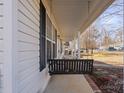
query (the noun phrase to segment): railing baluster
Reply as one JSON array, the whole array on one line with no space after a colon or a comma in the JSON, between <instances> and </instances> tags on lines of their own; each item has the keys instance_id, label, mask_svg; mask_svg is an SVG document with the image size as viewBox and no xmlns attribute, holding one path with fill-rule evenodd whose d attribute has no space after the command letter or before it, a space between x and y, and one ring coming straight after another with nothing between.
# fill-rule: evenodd
<instances>
[{"instance_id":1,"label":"railing baluster","mask_svg":"<svg viewBox=\"0 0 124 93\"><path fill-rule=\"evenodd\" d=\"M74 60L74 73L76 70L76 62Z\"/></svg>"},{"instance_id":2,"label":"railing baluster","mask_svg":"<svg viewBox=\"0 0 124 93\"><path fill-rule=\"evenodd\" d=\"M48 64L49 68L49 72L51 75L52 67L51 66L52 64L50 60L48 60L49 66Z\"/></svg>"},{"instance_id":3,"label":"railing baluster","mask_svg":"<svg viewBox=\"0 0 124 93\"><path fill-rule=\"evenodd\" d=\"M74 61L72 59L72 72L74 72Z\"/></svg>"},{"instance_id":4,"label":"railing baluster","mask_svg":"<svg viewBox=\"0 0 124 93\"><path fill-rule=\"evenodd\" d=\"M61 70L63 73L63 59L61 62Z\"/></svg>"},{"instance_id":5,"label":"railing baluster","mask_svg":"<svg viewBox=\"0 0 124 93\"><path fill-rule=\"evenodd\" d=\"M76 73L77 64L76 66L76 59L74 63L75 64L74 69Z\"/></svg>"},{"instance_id":6,"label":"railing baluster","mask_svg":"<svg viewBox=\"0 0 124 93\"><path fill-rule=\"evenodd\" d=\"M89 59L87 62L87 71L89 74Z\"/></svg>"},{"instance_id":7,"label":"railing baluster","mask_svg":"<svg viewBox=\"0 0 124 93\"><path fill-rule=\"evenodd\" d=\"M54 65L53 63L54 71L55 72L56 72L55 67L55 61L53 61Z\"/></svg>"},{"instance_id":8,"label":"railing baluster","mask_svg":"<svg viewBox=\"0 0 124 93\"><path fill-rule=\"evenodd\" d=\"M58 72L58 60L56 60L56 72Z\"/></svg>"},{"instance_id":9,"label":"railing baluster","mask_svg":"<svg viewBox=\"0 0 124 93\"><path fill-rule=\"evenodd\" d=\"M81 73L83 73L83 61L81 61Z\"/></svg>"},{"instance_id":10,"label":"railing baluster","mask_svg":"<svg viewBox=\"0 0 124 93\"><path fill-rule=\"evenodd\" d=\"M88 70L90 74L91 70L90 72L91 67L90 63L91 65L91 61L87 61L89 62L88 66L89 64L89 70Z\"/></svg>"},{"instance_id":11,"label":"railing baluster","mask_svg":"<svg viewBox=\"0 0 124 93\"><path fill-rule=\"evenodd\" d=\"M62 71L62 61L60 59L60 71Z\"/></svg>"},{"instance_id":12,"label":"railing baluster","mask_svg":"<svg viewBox=\"0 0 124 93\"><path fill-rule=\"evenodd\" d=\"M57 60L55 60L55 70L57 73Z\"/></svg>"},{"instance_id":13,"label":"railing baluster","mask_svg":"<svg viewBox=\"0 0 124 93\"><path fill-rule=\"evenodd\" d=\"M81 74L81 60L78 62L80 62L79 65L79 71Z\"/></svg>"},{"instance_id":14,"label":"railing baluster","mask_svg":"<svg viewBox=\"0 0 124 93\"><path fill-rule=\"evenodd\" d=\"M57 61L57 73L59 68L58 60Z\"/></svg>"},{"instance_id":15,"label":"railing baluster","mask_svg":"<svg viewBox=\"0 0 124 93\"><path fill-rule=\"evenodd\" d=\"M83 68L85 74L86 71L85 68L86 67L85 62L85 60L83 66L84 70Z\"/></svg>"},{"instance_id":16,"label":"railing baluster","mask_svg":"<svg viewBox=\"0 0 124 93\"><path fill-rule=\"evenodd\" d=\"M84 67L83 69L83 63L84 63L82 59L82 68L81 69L83 74L84 69L83 71Z\"/></svg>"},{"instance_id":17,"label":"railing baluster","mask_svg":"<svg viewBox=\"0 0 124 93\"><path fill-rule=\"evenodd\" d=\"M88 67L88 63L87 62L89 61L86 61L86 72L87 74Z\"/></svg>"},{"instance_id":18,"label":"railing baluster","mask_svg":"<svg viewBox=\"0 0 124 93\"><path fill-rule=\"evenodd\" d=\"M78 62L78 74L80 71L79 72L80 61L78 61Z\"/></svg>"},{"instance_id":19,"label":"railing baluster","mask_svg":"<svg viewBox=\"0 0 124 93\"><path fill-rule=\"evenodd\" d=\"M76 59L76 74L78 70L78 61Z\"/></svg>"},{"instance_id":20,"label":"railing baluster","mask_svg":"<svg viewBox=\"0 0 124 93\"><path fill-rule=\"evenodd\" d=\"M79 61L79 74L80 72L80 67L81 61Z\"/></svg>"},{"instance_id":21,"label":"railing baluster","mask_svg":"<svg viewBox=\"0 0 124 93\"><path fill-rule=\"evenodd\" d=\"M80 62L82 62L81 67L81 71L83 74L83 60Z\"/></svg>"},{"instance_id":22,"label":"railing baluster","mask_svg":"<svg viewBox=\"0 0 124 93\"><path fill-rule=\"evenodd\" d=\"M79 61L79 71L81 74L81 61Z\"/></svg>"},{"instance_id":23,"label":"railing baluster","mask_svg":"<svg viewBox=\"0 0 124 93\"><path fill-rule=\"evenodd\" d=\"M80 74L80 61L78 61L78 71Z\"/></svg>"},{"instance_id":24,"label":"railing baluster","mask_svg":"<svg viewBox=\"0 0 124 93\"><path fill-rule=\"evenodd\" d=\"M70 62L70 72L72 72L72 59Z\"/></svg>"},{"instance_id":25,"label":"railing baluster","mask_svg":"<svg viewBox=\"0 0 124 93\"><path fill-rule=\"evenodd\" d=\"M91 62L93 61L89 61L89 72L91 72Z\"/></svg>"},{"instance_id":26,"label":"railing baluster","mask_svg":"<svg viewBox=\"0 0 124 93\"><path fill-rule=\"evenodd\" d=\"M65 71L65 67L66 69L65 61L67 60L63 60L62 62L63 64L62 66L63 70L63 74Z\"/></svg>"},{"instance_id":27,"label":"railing baluster","mask_svg":"<svg viewBox=\"0 0 124 93\"><path fill-rule=\"evenodd\" d=\"M68 69L67 69L69 73L69 60L67 60L67 63Z\"/></svg>"},{"instance_id":28,"label":"railing baluster","mask_svg":"<svg viewBox=\"0 0 124 93\"><path fill-rule=\"evenodd\" d=\"M91 74L93 71L93 59L91 62Z\"/></svg>"},{"instance_id":29,"label":"railing baluster","mask_svg":"<svg viewBox=\"0 0 124 93\"><path fill-rule=\"evenodd\" d=\"M62 72L64 72L64 66L63 68L64 61L63 59L62 64Z\"/></svg>"},{"instance_id":30,"label":"railing baluster","mask_svg":"<svg viewBox=\"0 0 124 93\"><path fill-rule=\"evenodd\" d=\"M61 72L62 65L61 64L61 60L59 62L60 66L60 70Z\"/></svg>"},{"instance_id":31,"label":"railing baluster","mask_svg":"<svg viewBox=\"0 0 124 93\"><path fill-rule=\"evenodd\" d=\"M88 59L87 64L87 73L89 73L89 63L90 61Z\"/></svg>"},{"instance_id":32,"label":"railing baluster","mask_svg":"<svg viewBox=\"0 0 124 93\"><path fill-rule=\"evenodd\" d=\"M87 59L86 66L86 74L88 71L88 61Z\"/></svg>"},{"instance_id":33,"label":"railing baluster","mask_svg":"<svg viewBox=\"0 0 124 93\"><path fill-rule=\"evenodd\" d=\"M69 65L68 63L69 71L70 73L70 64L71 66L69 59L68 61Z\"/></svg>"},{"instance_id":34,"label":"railing baluster","mask_svg":"<svg viewBox=\"0 0 124 93\"><path fill-rule=\"evenodd\" d=\"M59 71L59 59L58 61L58 73Z\"/></svg>"},{"instance_id":35,"label":"railing baluster","mask_svg":"<svg viewBox=\"0 0 124 93\"><path fill-rule=\"evenodd\" d=\"M52 72L54 71L54 64L52 60L51 60Z\"/></svg>"},{"instance_id":36,"label":"railing baluster","mask_svg":"<svg viewBox=\"0 0 124 93\"><path fill-rule=\"evenodd\" d=\"M65 72L67 72L68 68L68 64L66 59L65 64L65 70L66 68Z\"/></svg>"},{"instance_id":37,"label":"railing baluster","mask_svg":"<svg viewBox=\"0 0 124 93\"><path fill-rule=\"evenodd\" d=\"M78 61L76 59L76 64L77 62L76 67L76 74L78 71Z\"/></svg>"},{"instance_id":38,"label":"railing baluster","mask_svg":"<svg viewBox=\"0 0 124 93\"><path fill-rule=\"evenodd\" d=\"M70 68L69 70L71 73L71 61L69 61L70 65L69 63Z\"/></svg>"},{"instance_id":39,"label":"railing baluster","mask_svg":"<svg viewBox=\"0 0 124 93\"><path fill-rule=\"evenodd\" d=\"M63 74L65 72L64 65L64 59L62 63L63 63Z\"/></svg>"},{"instance_id":40,"label":"railing baluster","mask_svg":"<svg viewBox=\"0 0 124 93\"><path fill-rule=\"evenodd\" d=\"M54 70L56 73L56 59L54 62Z\"/></svg>"},{"instance_id":41,"label":"railing baluster","mask_svg":"<svg viewBox=\"0 0 124 93\"><path fill-rule=\"evenodd\" d=\"M85 62L85 73L87 73L87 59Z\"/></svg>"},{"instance_id":42,"label":"railing baluster","mask_svg":"<svg viewBox=\"0 0 124 93\"><path fill-rule=\"evenodd\" d=\"M49 69L49 73L51 71L51 67L50 69L51 65L51 61L48 61L49 65L48 64Z\"/></svg>"},{"instance_id":43,"label":"railing baluster","mask_svg":"<svg viewBox=\"0 0 124 93\"><path fill-rule=\"evenodd\" d=\"M63 72L65 72L65 61L63 61Z\"/></svg>"}]
</instances>

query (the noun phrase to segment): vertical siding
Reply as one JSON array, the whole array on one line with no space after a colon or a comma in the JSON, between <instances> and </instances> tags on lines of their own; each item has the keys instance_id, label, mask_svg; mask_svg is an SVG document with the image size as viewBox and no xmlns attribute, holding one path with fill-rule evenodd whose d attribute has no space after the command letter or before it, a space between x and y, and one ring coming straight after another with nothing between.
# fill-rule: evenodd
<instances>
[{"instance_id":1,"label":"vertical siding","mask_svg":"<svg viewBox=\"0 0 124 93\"><path fill-rule=\"evenodd\" d=\"M4 30L3 32L4 28L4 24L3 17L4 17L3 12L3 8L4 4L3 0L0 0L0 93L2 93L3 88L2 90L3 86L3 62L4 64L3 60L4 62L3 57L4 47L3 49L4 45L3 47L4 44L3 42L4 40L3 36Z\"/></svg>"},{"instance_id":2,"label":"vertical siding","mask_svg":"<svg viewBox=\"0 0 124 93\"><path fill-rule=\"evenodd\" d=\"M39 72L39 30L40 32L39 25L40 25L39 20L40 22L39 17L40 13L39 12L39 4L40 0L18 0L18 20L17 18L18 22L18 61L17 65L18 73L18 93L37 93L39 89L39 88L44 86L45 82L47 82L47 74L46 70Z\"/></svg>"}]
</instances>

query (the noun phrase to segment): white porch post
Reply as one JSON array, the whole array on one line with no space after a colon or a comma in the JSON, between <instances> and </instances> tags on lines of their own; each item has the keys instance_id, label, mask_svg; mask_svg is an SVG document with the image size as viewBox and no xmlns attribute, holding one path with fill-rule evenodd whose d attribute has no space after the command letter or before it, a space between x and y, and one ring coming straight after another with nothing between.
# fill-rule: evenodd
<instances>
[{"instance_id":1,"label":"white porch post","mask_svg":"<svg viewBox=\"0 0 124 93\"><path fill-rule=\"evenodd\" d=\"M76 57L76 38L74 38L74 57Z\"/></svg>"},{"instance_id":2,"label":"white porch post","mask_svg":"<svg viewBox=\"0 0 124 93\"><path fill-rule=\"evenodd\" d=\"M80 59L80 32L78 32L78 59Z\"/></svg>"},{"instance_id":3,"label":"white porch post","mask_svg":"<svg viewBox=\"0 0 124 93\"><path fill-rule=\"evenodd\" d=\"M3 53L4 58L3 73L4 73L3 82L3 93L17 93L18 89L17 91L17 83L18 85L17 76L17 70L18 70L16 66L17 66L17 59L18 59L17 55L18 57L17 52L17 0L4 0L4 24L3 22L4 26L4 36L3 34L4 40L4 55Z\"/></svg>"}]
</instances>

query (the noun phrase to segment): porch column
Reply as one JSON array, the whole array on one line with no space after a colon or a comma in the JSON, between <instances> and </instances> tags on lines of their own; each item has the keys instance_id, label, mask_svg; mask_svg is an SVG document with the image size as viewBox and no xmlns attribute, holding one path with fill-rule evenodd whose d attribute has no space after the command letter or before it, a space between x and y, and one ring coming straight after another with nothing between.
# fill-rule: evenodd
<instances>
[{"instance_id":1,"label":"porch column","mask_svg":"<svg viewBox=\"0 0 124 93\"><path fill-rule=\"evenodd\" d=\"M80 59L80 32L78 32L78 43L77 41L78 45L78 59Z\"/></svg>"},{"instance_id":2,"label":"porch column","mask_svg":"<svg viewBox=\"0 0 124 93\"><path fill-rule=\"evenodd\" d=\"M76 57L76 36L74 39L74 57Z\"/></svg>"}]
</instances>

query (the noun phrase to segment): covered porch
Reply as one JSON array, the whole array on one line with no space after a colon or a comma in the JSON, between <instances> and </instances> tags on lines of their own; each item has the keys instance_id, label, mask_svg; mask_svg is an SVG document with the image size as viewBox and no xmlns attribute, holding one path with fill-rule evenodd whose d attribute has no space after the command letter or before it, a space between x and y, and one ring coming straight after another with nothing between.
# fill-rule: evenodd
<instances>
[{"instance_id":1,"label":"covered porch","mask_svg":"<svg viewBox=\"0 0 124 93\"><path fill-rule=\"evenodd\" d=\"M50 50L47 48L49 51L46 53L49 54L47 58L48 72L50 76L49 82L48 83L44 91L44 93L98 93L96 92L101 93L98 91L94 91L89 84L84 76L84 74L92 74L93 70L93 59L80 59L80 37L81 33L83 33L88 26L92 24L95 19L101 14L102 14L105 9L111 5L111 3L115 0L93 0L95 1L89 0L43 0L43 3L46 10L46 12L52 24L55 28L57 32L57 41L56 39L57 45L57 57L51 57L51 54L48 53ZM67 50L69 49L73 50L73 54L72 52L71 55L73 57L68 57L64 58L63 56L67 53L65 53L67 48ZM69 44L70 41L71 43L71 45L67 45Z\"/></svg>"},{"instance_id":2,"label":"covered porch","mask_svg":"<svg viewBox=\"0 0 124 93\"><path fill-rule=\"evenodd\" d=\"M104 10L110 6L114 0L0 0L0 10L4 11L0 13L2 14L0 22L0 30L2 31L0 34L1 39L0 39L2 47L0 45L0 58L3 62L0 62L0 69L2 69L0 72L0 93L94 93L84 76L84 74L92 74L93 70L93 59L80 59L80 36L97 17L102 14ZM71 57L64 57L66 50L72 50Z\"/></svg>"}]
</instances>

